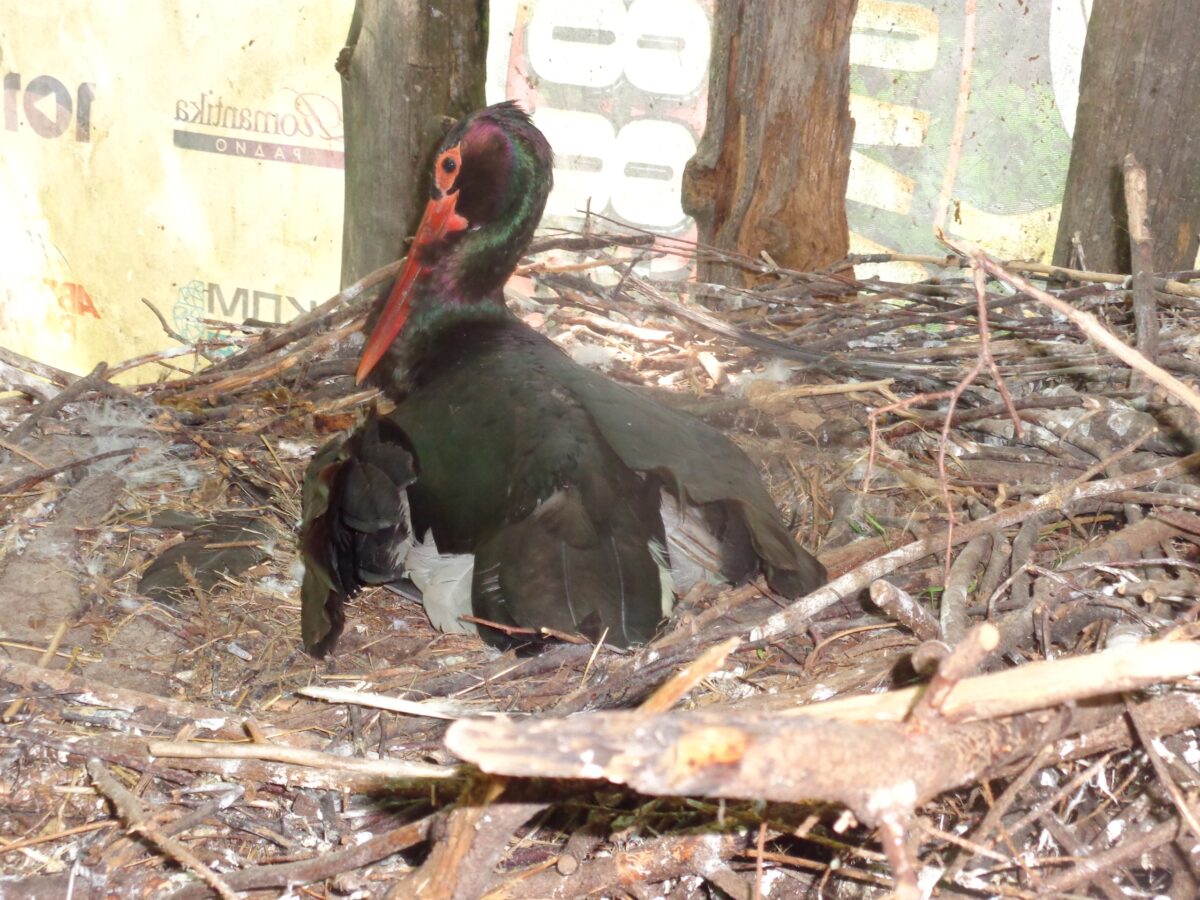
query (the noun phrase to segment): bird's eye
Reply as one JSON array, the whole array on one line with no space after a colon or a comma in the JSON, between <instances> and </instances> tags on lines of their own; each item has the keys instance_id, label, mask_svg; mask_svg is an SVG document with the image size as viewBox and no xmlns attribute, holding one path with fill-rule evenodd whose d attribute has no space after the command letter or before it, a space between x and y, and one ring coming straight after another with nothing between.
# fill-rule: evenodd
<instances>
[{"instance_id":1,"label":"bird's eye","mask_svg":"<svg viewBox=\"0 0 1200 900\"><path fill-rule=\"evenodd\" d=\"M457 167L456 161L451 157L445 157L442 162L442 168L445 173L453 173Z\"/></svg>"}]
</instances>

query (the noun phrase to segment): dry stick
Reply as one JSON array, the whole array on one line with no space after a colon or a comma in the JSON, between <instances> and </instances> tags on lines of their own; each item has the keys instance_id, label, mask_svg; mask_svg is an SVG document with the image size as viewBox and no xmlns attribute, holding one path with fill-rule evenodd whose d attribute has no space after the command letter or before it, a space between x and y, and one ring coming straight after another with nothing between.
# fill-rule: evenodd
<instances>
[{"instance_id":1,"label":"dry stick","mask_svg":"<svg viewBox=\"0 0 1200 900\"><path fill-rule=\"evenodd\" d=\"M849 596L876 580L903 566L943 549L949 539L959 544L993 530L1007 528L1043 511L1060 510L1073 503L1175 477L1200 466L1200 452L1144 470L1094 482L1087 481L1113 461L1108 459L1091 467L1076 480L1059 486L1034 499L1005 508L991 516L970 522L955 529L951 538L941 533L910 543L878 557L836 579L755 625L749 631L749 640L753 642L768 640L799 632L813 616L845 596Z\"/></svg>"},{"instance_id":2,"label":"dry stick","mask_svg":"<svg viewBox=\"0 0 1200 900\"><path fill-rule=\"evenodd\" d=\"M999 642L999 631L993 624L985 622L977 625L967 633L948 656L941 660L936 673L912 709L909 720L918 726L922 723L941 716L945 703L951 692L962 680L974 674Z\"/></svg>"},{"instance_id":3,"label":"dry stick","mask_svg":"<svg viewBox=\"0 0 1200 900\"><path fill-rule=\"evenodd\" d=\"M287 327L258 343L247 348L236 356L216 364L197 375L179 382L171 382L187 387L216 380L225 369L238 368L285 347L330 323L340 315L352 313L357 307L356 301L368 290L396 276L405 260L399 260L375 270L344 289L312 310L293 319Z\"/></svg>"},{"instance_id":4,"label":"dry stick","mask_svg":"<svg viewBox=\"0 0 1200 900\"><path fill-rule=\"evenodd\" d=\"M830 864L826 862L818 862L795 856L782 853L767 851L760 854L754 849L746 850L744 855L800 869L824 874L830 872ZM895 886L893 879L865 869L844 865L838 865L837 872L840 876L884 888L891 888ZM1019 896L1028 896L1032 899L1033 895L1024 893Z\"/></svg>"},{"instance_id":5,"label":"dry stick","mask_svg":"<svg viewBox=\"0 0 1200 900\"><path fill-rule=\"evenodd\" d=\"M354 689L323 686L308 686L299 688L294 692L298 695L334 703L344 703L358 706L385 710L401 714L448 720L454 720L467 716L489 715L493 710L434 696L428 700L416 701L373 692L359 691Z\"/></svg>"},{"instance_id":6,"label":"dry stick","mask_svg":"<svg viewBox=\"0 0 1200 900\"><path fill-rule=\"evenodd\" d=\"M112 377L154 362L163 362L167 360L196 353L203 353L203 349L221 349L231 347L241 348L245 345L245 340L223 339L206 341L199 341L181 346L150 352L127 360L109 370L108 375Z\"/></svg>"},{"instance_id":7,"label":"dry stick","mask_svg":"<svg viewBox=\"0 0 1200 900\"><path fill-rule=\"evenodd\" d=\"M1136 336L1136 348L1151 362L1158 362L1159 323L1154 294L1153 277L1153 246L1148 211L1148 196L1146 172L1138 163L1133 153L1128 153L1124 160L1124 188L1129 227L1132 279L1132 302ZM1130 389L1145 390L1149 388L1148 380L1137 370L1131 372Z\"/></svg>"},{"instance_id":8,"label":"dry stick","mask_svg":"<svg viewBox=\"0 0 1200 900\"><path fill-rule=\"evenodd\" d=\"M1015 272L1022 272L1064 281L1081 281L1125 285L1131 277L1122 273L1108 273L1016 260L1005 260L1000 263L1005 269ZM959 257L890 253L849 255L845 262L852 265L898 262L913 262L945 268L969 268L970 262ZM1154 288L1165 293L1189 297L1200 297L1200 288L1173 278L1157 276L1152 279ZM1172 273L1183 276L1189 273Z\"/></svg>"},{"instance_id":9,"label":"dry stick","mask_svg":"<svg viewBox=\"0 0 1200 900\"><path fill-rule=\"evenodd\" d=\"M352 871L379 861L418 844L426 839L433 816L430 816L376 836L358 846L319 855L313 858L294 862L264 865L240 870L225 876L226 882L237 890L244 891L268 888L284 887L322 881L348 871ZM173 895L172 900L185 900L206 895L197 887L184 889Z\"/></svg>"},{"instance_id":10,"label":"dry stick","mask_svg":"<svg viewBox=\"0 0 1200 900\"><path fill-rule=\"evenodd\" d=\"M451 778L459 774L458 768L390 759L368 759L343 756L279 744L248 743L222 744L207 742L179 742L155 741L148 744L150 756L166 758L211 759L244 759L261 760L399 779L432 778Z\"/></svg>"},{"instance_id":11,"label":"dry stick","mask_svg":"<svg viewBox=\"0 0 1200 900\"><path fill-rule=\"evenodd\" d=\"M942 717L956 721L991 719L1024 713L1085 699L1139 689L1153 683L1178 680L1200 672L1200 645L1187 641L1160 641L1052 660L1034 662L962 680L941 704ZM780 721L794 717L823 717L865 722L904 721L924 689L910 686L879 694L856 695L818 703L807 703L807 695L777 694L750 709L770 708ZM1189 722L1197 715L1196 709L1179 713Z\"/></svg>"},{"instance_id":12,"label":"dry stick","mask_svg":"<svg viewBox=\"0 0 1200 900\"><path fill-rule=\"evenodd\" d=\"M910 630L919 640L926 641L937 638L939 633L938 624L931 614L916 598L897 586L880 578L870 585L870 597L874 604L896 621Z\"/></svg>"},{"instance_id":13,"label":"dry stick","mask_svg":"<svg viewBox=\"0 0 1200 900\"><path fill-rule=\"evenodd\" d=\"M693 874L703 877L733 856L755 852L747 849L748 837L738 834L688 834L659 836L638 846L615 850L612 854L584 861L566 878L551 866L537 866L508 874L508 879L483 895L483 900L516 900L526 898L612 896L636 888Z\"/></svg>"},{"instance_id":14,"label":"dry stick","mask_svg":"<svg viewBox=\"0 0 1200 900\"><path fill-rule=\"evenodd\" d=\"M1090 339L1132 368L1138 370L1200 415L1200 393L1145 357L1135 349L1130 347L1109 331L1090 313L1077 309L1033 285L1025 279L1006 270L981 251L965 241L955 241L940 235L941 240L960 252L970 255L973 260L995 277L1020 291L1027 293L1037 301L1069 319Z\"/></svg>"},{"instance_id":15,"label":"dry stick","mask_svg":"<svg viewBox=\"0 0 1200 900\"><path fill-rule=\"evenodd\" d=\"M702 680L721 668L728 656L740 646L741 639L734 637L707 649L704 653L688 664L662 685L638 707L640 711L648 713L663 712L668 710Z\"/></svg>"},{"instance_id":16,"label":"dry stick","mask_svg":"<svg viewBox=\"0 0 1200 900\"><path fill-rule=\"evenodd\" d=\"M921 896L918 880L916 865L907 845L905 823L911 819L911 815L901 815L897 813L886 813L881 817L878 832L895 881L894 900L918 900Z\"/></svg>"},{"instance_id":17,"label":"dry stick","mask_svg":"<svg viewBox=\"0 0 1200 900\"><path fill-rule=\"evenodd\" d=\"M910 656L910 664L915 672L923 676L935 674L943 661L951 654L952 650L949 645L940 640L933 639L924 641L913 650Z\"/></svg>"},{"instance_id":18,"label":"dry stick","mask_svg":"<svg viewBox=\"0 0 1200 900\"><path fill-rule=\"evenodd\" d=\"M60 387L68 386L80 377L18 353L8 348L0 346L0 362L36 376Z\"/></svg>"},{"instance_id":19,"label":"dry stick","mask_svg":"<svg viewBox=\"0 0 1200 900\"><path fill-rule=\"evenodd\" d=\"M70 625L69 620L64 619L59 625L45 650L39 658L36 665L43 667L47 666L53 659ZM12 720L19 713L25 702L25 698L21 697L12 701L1 716L0 720L7 722Z\"/></svg>"},{"instance_id":20,"label":"dry stick","mask_svg":"<svg viewBox=\"0 0 1200 900\"><path fill-rule=\"evenodd\" d=\"M630 281L653 305L670 314L699 325L707 330L752 348L786 358L821 366L828 369L853 373L868 372L883 377L897 377L929 382L930 366L887 360L877 356L857 354L849 358L838 354L811 352L789 343L762 336L730 324L724 320L700 309L669 299L653 286L635 277Z\"/></svg>"},{"instance_id":21,"label":"dry stick","mask_svg":"<svg viewBox=\"0 0 1200 900\"><path fill-rule=\"evenodd\" d=\"M1065 852L1078 859L1085 859L1092 855L1089 847L1084 846L1060 818L1048 811L1040 820ZM1126 900L1126 896L1111 876L1098 872L1091 882L1109 900Z\"/></svg>"},{"instance_id":22,"label":"dry stick","mask_svg":"<svg viewBox=\"0 0 1200 900\"><path fill-rule=\"evenodd\" d=\"M0 391L14 391L22 393L40 403L47 402L52 392L47 385L26 372L9 365L0 359Z\"/></svg>"},{"instance_id":23,"label":"dry stick","mask_svg":"<svg viewBox=\"0 0 1200 900\"><path fill-rule=\"evenodd\" d=\"M164 332L171 338L184 345L188 352L196 353L210 363L214 361L211 355L206 351L214 345L204 341L190 342L170 326L163 315L148 299L143 297L140 302L146 305L158 320Z\"/></svg>"},{"instance_id":24,"label":"dry stick","mask_svg":"<svg viewBox=\"0 0 1200 900\"><path fill-rule=\"evenodd\" d=\"M0 844L0 855L2 855L28 847L98 830L115 827L120 823L110 820L103 820L90 822L82 825L48 834L44 834L7 843Z\"/></svg>"},{"instance_id":25,"label":"dry stick","mask_svg":"<svg viewBox=\"0 0 1200 900\"><path fill-rule=\"evenodd\" d=\"M1146 725L1135 705L1126 698L1126 708L1136 734L1152 764L1155 771L1183 820L1195 836L1200 838L1200 824L1197 820L1196 814L1171 775L1159 749L1154 742L1154 735Z\"/></svg>"},{"instance_id":26,"label":"dry stick","mask_svg":"<svg viewBox=\"0 0 1200 900\"><path fill-rule=\"evenodd\" d=\"M42 460L30 453L14 445L3 440L0 440L0 448L16 455L41 468L46 468L47 464Z\"/></svg>"},{"instance_id":27,"label":"dry stick","mask_svg":"<svg viewBox=\"0 0 1200 900\"><path fill-rule=\"evenodd\" d=\"M953 562L942 594L939 613L941 639L951 646L958 644L966 634L968 623L966 608L970 584L974 581L976 572L992 542L992 533L985 533L971 540Z\"/></svg>"},{"instance_id":28,"label":"dry stick","mask_svg":"<svg viewBox=\"0 0 1200 900\"><path fill-rule=\"evenodd\" d=\"M87 762L87 771L100 791L110 800L131 831L142 835L162 852L198 876L225 900L237 900L236 892L219 875L200 860L181 842L164 834L151 823L142 810L136 797L117 782L99 759L92 759Z\"/></svg>"},{"instance_id":29,"label":"dry stick","mask_svg":"<svg viewBox=\"0 0 1200 900\"><path fill-rule=\"evenodd\" d=\"M40 419L47 415L54 415L67 404L79 399L89 391L97 389L107 369L107 363L101 362L86 377L75 380L50 400L39 404L28 414L25 420L8 435L8 440L14 444L20 444L33 430Z\"/></svg>"},{"instance_id":30,"label":"dry stick","mask_svg":"<svg viewBox=\"0 0 1200 900\"><path fill-rule=\"evenodd\" d=\"M61 695L81 695L87 704L127 712L142 729L161 728L174 732L185 723L198 722L217 733L236 738L241 734L230 712L132 689L115 687L80 674L47 668L0 657L0 682L42 692L48 691Z\"/></svg>"},{"instance_id":31,"label":"dry stick","mask_svg":"<svg viewBox=\"0 0 1200 900\"><path fill-rule=\"evenodd\" d=\"M1073 793L1093 778L1107 765L1112 756L1111 752L1105 754L1082 771L1078 773L1047 797L1038 802L1029 812L1006 828L1013 837L1019 836L1029 825L1039 820L1065 797ZM1051 760L1058 756L1052 745L1042 749L1044 753L1048 751Z\"/></svg>"},{"instance_id":32,"label":"dry stick","mask_svg":"<svg viewBox=\"0 0 1200 900\"><path fill-rule=\"evenodd\" d=\"M1175 839L1180 826L1177 821L1169 820L1132 837L1112 849L1082 860L1069 870L1044 882L1044 895L1056 895L1065 893L1091 881L1097 874L1130 861Z\"/></svg>"},{"instance_id":33,"label":"dry stick","mask_svg":"<svg viewBox=\"0 0 1200 900\"><path fill-rule=\"evenodd\" d=\"M1003 792L980 821L968 839L973 844L980 845L1002 821L1003 817L1011 807L1017 797L1029 784L1037 773L1057 757L1052 746L1044 746L1030 761L1015 778L1010 781ZM954 882L971 857L960 853L947 869L944 876L946 881Z\"/></svg>"},{"instance_id":34,"label":"dry stick","mask_svg":"<svg viewBox=\"0 0 1200 900\"><path fill-rule=\"evenodd\" d=\"M48 479L70 470L90 465L103 460L117 457L133 455L143 448L137 447L127 447L101 453L63 464L42 469L38 471L19 477L0 486L0 495L19 494Z\"/></svg>"},{"instance_id":35,"label":"dry stick","mask_svg":"<svg viewBox=\"0 0 1200 900\"><path fill-rule=\"evenodd\" d=\"M179 391L175 396L176 401L214 397L233 392L254 383L287 370L307 360L320 356L324 351L357 328L358 324L352 321L333 331L317 336L292 348L277 358L267 358L256 364L244 366L230 373L201 382L201 376L188 380L197 386ZM206 369L201 375L208 375L216 366ZM170 382L173 385L187 382Z\"/></svg>"},{"instance_id":36,"label":"dry stick","mask_svg":"<svg viewBox=\"0 0 1200 900\"><path fill-rule=\"evenodd\" d=\"M906 409L918 403L947 399L948 404L940 434L937 467L948 524L946 535L946 580L949 581L951 561L950 552L953 545L956 519L945 463L950 431L958 401L986 366L1012 420L1016 436L1021 437L1023 432L1021 421L992 353L988 323L988 307L983 270L977 266L973 271L977 308L977 325L980 338L979 348L974 365L951 390L930 394L920 394L872 411L869 416L870 430L870 445L867 464L867 472L863 480L863 492L868 491L876 452L878 436L878 417L887 413Z\"/></svg>"}]
</instances>

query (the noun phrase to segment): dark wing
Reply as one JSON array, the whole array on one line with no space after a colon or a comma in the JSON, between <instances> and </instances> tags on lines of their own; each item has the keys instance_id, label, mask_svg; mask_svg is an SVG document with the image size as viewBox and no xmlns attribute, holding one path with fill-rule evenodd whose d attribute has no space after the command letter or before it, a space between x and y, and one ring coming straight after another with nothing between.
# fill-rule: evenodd
<instances>
[{"instance_id":1,"label":"dark wing","mask_svg":"<svg viewBox=\"0 0 1200 900\"><path fill-rule=\"evenodd\" d=\"M396 425L372 411L362 426L350 433L334 439L317 451L306 470L303 487L303 521L299 542L305 569L302 591L301 627L304 644L308 652L320 659L333 649L344 627L344 602L364 585L385 583L400 578L402 564L412 537L406 490L416 477L414 458L404 434Z\"/></svg>"},{"instance_id":2,"label":"dark wing","mask_svg":"<svg viewBox=\"0 0 1200 900\"><path fill-rule=\"evenodd\" d=\"M560 355L561 362L555 366L558 378L578 398L613 451L631 470L658 475L669 489L701 507L716 503L729 518L728 533L732 536L744 529L773 589L791 599L809 592L826 582L824 566L797 544L784 526L755 466L723 433L686 414L655 403ZM728 547L729 557L737 557L736 551Z\"/></svg>"},{"instance_id":3,"label":"dark wing","mask_svg":"<svg viewBox=\"0 0 1200 900\"><path fill-rule=\"evenodd\" d=\"M410 439L421 465L421 476L408 492L418 535L430 529L441 552L474 553L473 610L479 617L505 625L579 632L596 639L607 630L607 641L619 646L648 641L662 617L663 585L649 545L663 542L658 485L634 473L613 453L579 402L557 382L538 351L542 340L526 329L501 323L467 330L442 344L422 383L389 415ZM484 627L480 633L495 646L512 644L501 631Z\"/></svg>"}]
</instances>

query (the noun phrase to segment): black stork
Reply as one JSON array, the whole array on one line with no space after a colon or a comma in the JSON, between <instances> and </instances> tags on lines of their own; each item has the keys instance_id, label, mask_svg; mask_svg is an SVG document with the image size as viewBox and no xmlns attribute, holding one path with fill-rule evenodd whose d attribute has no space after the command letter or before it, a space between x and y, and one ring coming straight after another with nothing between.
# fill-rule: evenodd
<instances>
[{"instance_id":1,"label":"black stork","mask_svg":"<svg viewBox=\"0 0 1200 900\"><path fill-rule=\"evenodd\" d=\"M507 310L502 290L534 234L552 184L552 151L544 136L517 105L507 101L468 115L450 131L437 152L427 207L401 273L375 318L356 373L359 383L370 376L397 404L386 416L371 411L363 425L319 449L307 470L304 489L302 631L307 650L320 658L333 648L344 626L344 603L362 587L410 577L425 589L430 617L444 629L466 612L502 626L575 632L622 647L649 641L674 599L699 579L737 583L761 571L774 590L791 599L817 588L826 578L822 565L793 540L750 460L723 434L697 419L657 404L576 363ZM429 574L429 549L460 556L448 575ZM480 634L495 646L511 646L507 631L481 625ZM444 595L459 586L450 608L431 609L431 592Z\"/></svg>"}]
</instances>

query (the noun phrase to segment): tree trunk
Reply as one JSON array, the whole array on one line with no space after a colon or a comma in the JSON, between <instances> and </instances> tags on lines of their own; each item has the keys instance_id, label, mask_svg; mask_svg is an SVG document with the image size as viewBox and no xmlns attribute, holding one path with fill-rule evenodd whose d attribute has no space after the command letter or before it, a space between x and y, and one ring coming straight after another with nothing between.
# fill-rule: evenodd
<instances>
[{"instance_id":1,"label":"tree trunk","mask_svg":"<svg viewBox=\"0 0 1200 900\"><path fill-rule=\"evenodd\" d=\"M804 270L821 267L844 257L849 249L845 201L854 124L849 112L849 37L857 0L717 0L714 29L706 131L684 174L683 208L697 219L701 242L758 259L764 249L780 266ZM745 274L723 264L700 264L700 279L734 281Z\"/></svg>"},{"instance_id":2,"label":"tree trunk","mask_svg":"<svg viewBox=\"0 0 1200 900\"><path fill-rule=\"evenodd\" d=\"M1130 272L1129 230L1123 192L1122 166L1126 153L1133 153L1147 173L1149 222L1154 241L1153 264L1157 272L1191 268L1197 252L1197 229L1200 219L1200 62L1200 19L1195 0L1095 0L1083 55L1076 128L1054 258L1056 264L1067 265L1071 259L1072 235L1078 232L1087 269Z\"/></svg>"},{"instance_id":3,"label":"tree trunk","mask_svg":"<svg viewBox=\"0 0 1200 900\"><path fill-rule=\"evenodd\" d=\"M345 202L341 282L343 287L405 253L405 239L415 231L425 199L423 187L435 147L445 133L445 117L456 119L484 104L487 25L487 0L438 0L437 4L404 0L358 0L347 43L337 63L342 76L345 131Z\"/></svg>"}]
</instances>

